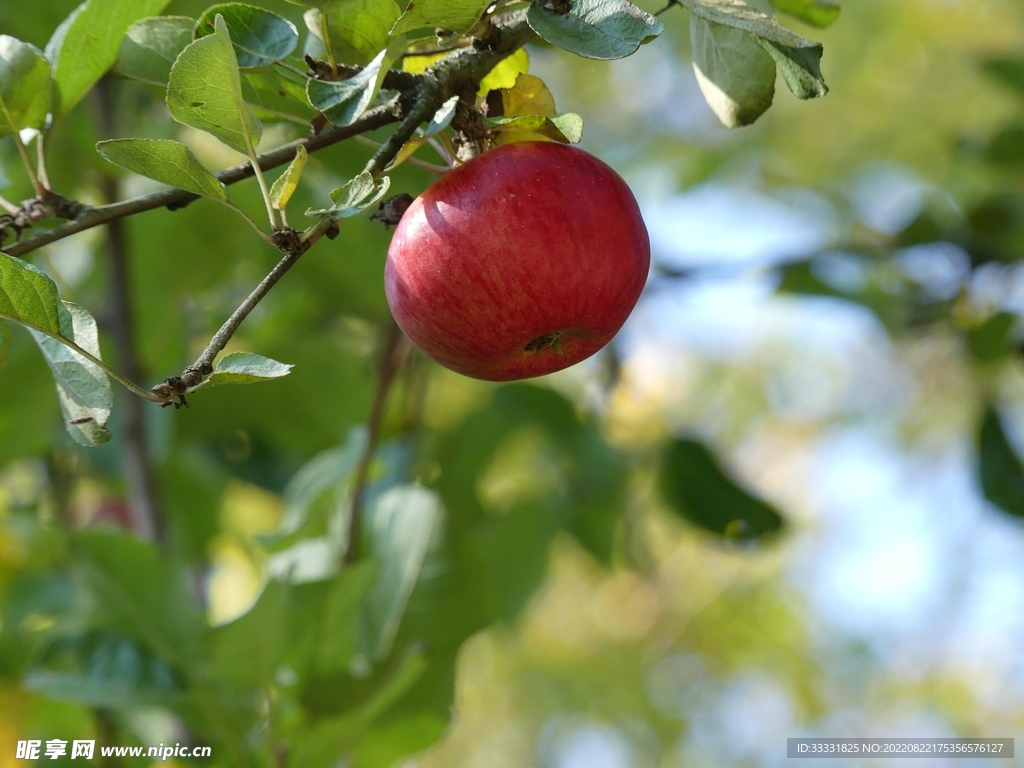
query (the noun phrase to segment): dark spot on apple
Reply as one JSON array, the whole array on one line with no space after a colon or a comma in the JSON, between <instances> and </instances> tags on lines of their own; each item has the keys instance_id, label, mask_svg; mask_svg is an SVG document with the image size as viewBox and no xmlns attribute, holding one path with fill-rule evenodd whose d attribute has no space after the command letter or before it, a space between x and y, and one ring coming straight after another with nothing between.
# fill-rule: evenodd
<instances>
[{"instance_id":1,"label":"dark spot on apple","mask_svg":"<svg viewBox=\"0 0 1024 768\"><path fill-rule=\"evenodd\" d=\"M524 348L526 352L533 352L539 355L542 350L550 348L558 354L562 354L560 339L562 332L560 331L539 336L527 342Z\"/></svg>"}]
</instances>

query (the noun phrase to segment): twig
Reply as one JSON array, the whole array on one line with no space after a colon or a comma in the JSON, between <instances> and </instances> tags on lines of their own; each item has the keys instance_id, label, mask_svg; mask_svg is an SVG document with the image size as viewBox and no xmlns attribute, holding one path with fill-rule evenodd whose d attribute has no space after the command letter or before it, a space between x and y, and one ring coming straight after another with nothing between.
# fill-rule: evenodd
<instances>
[{"instance_id":1,"label":"twig","mask_svg":"<svg viewBox=\"0 0 1024 768\"><path fill-rule=\"evenodd\" d=\"M388 394L395 378L410 350L409 344L393 319L390 322L380 364L377 385L367 424L368 430L367 442L354 476L351 512L349 516L347 545L342 565L349 565L358 559L362 499L369 474L369 470L378 442Z\"/></svg>"},{"instance_id":2,"label":"twig","mask_svg":"<svg viewBox=\"0 0 1024 768\"><path fill-rule=\"evenodd\" d=\"M676 0L668 0L667 4L662 8L658 11L654 13L656 17L667 11L672 7L681 4Z\"/></svg>"},{"instance_id":3,"label":"twig","mask_svg":"<svg viewBox=\"0 0 1024 768\"><path fill-rule=\"evenodd\" d=\"M7 212L13 216L17 215L21 212L21 208L15 205L0 195L0 208L4 208Z\"/></svg>"},{"instance_id":4,"label":"twig","mask_svg":"<svg viewBox=\"0 0 1024 768\"><path fill-rule=\"evenodd\" d=\"M421 160L413 156L409 156L404 161L415 167L419 168L438 175L443 175L452 169L449 167L437 165ZM353 137L356 142L376 149L382 146L380 143L361 136Z\"/></svg>"}]
</instances>

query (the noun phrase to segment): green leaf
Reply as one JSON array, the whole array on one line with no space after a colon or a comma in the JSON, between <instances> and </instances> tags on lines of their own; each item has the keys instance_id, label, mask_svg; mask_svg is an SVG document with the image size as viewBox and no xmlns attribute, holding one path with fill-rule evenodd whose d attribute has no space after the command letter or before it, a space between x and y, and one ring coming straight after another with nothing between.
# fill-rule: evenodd
<instances>
[{"instance_id":1,"label":"green leaf","mask_svg":"<svg viewBox=\"0 0 1024 768\"><path fill-rule=\"evenodd\" d=\"M1015 347L1013 330L1018 318L1014 313L1002 311L993 314L978 326L967 331L966 336L968 347L973 357L980 362L987 363L1003 359L1012 353Z\"/></svg>"},{"instance_id":2,"label":"green leaf","mask_svg":"<svg viewBox=\"0 0 1024 768\"><path fill-rule=\"evenodd\" d=\"M1018 92L1024 93L1024 59L1006 58L994 58L983 61L981 65L982 71Z\"/></svg>"},{"instance_id":3,"label":"green leaf","mask_svg":"<svg viewBox=\"0 0 1024 768\"><path fill-rule=\"evenodd\" d=\"M475 25L491 0L413 0L408 5L392 29L391 34L396 35L422 28L440 28L460 34L465 32Z\"/></svg>"},{"instance_id":4,"label":"green leaf","mask_svg":"<svg viewBox=\"0 0 1024 768\"><path fill-rule=\"evenodd\" d=\"M123 39L130 26L138 20L159 14L170 0L87 0L75 9L56 30L46 46L45 54L51 63L57 92L53 111L58 115L67 113L115 62Z\"/></svg>"},{"instance_id":5,"label":"green leaf","mask_svg":"<svg viewBox=\"0 0 1024 768\"><path fill-rule=\"evenodd\" d=\"M527 16L530 27L547 42L581 56L596 59L614 59L629 56L644 44L661 34L663 26L659 20L625 0L575 0L569 13L565 15L558 15L545 10L538 4L531 4Z\"/></svg>"},{"instance_id":6,"label":"green leaf","mask_svg":"<svg viewBox=\"0 0 1024 768\"><path fill-rule=\"evenodd\" d=\"M261 71L249 71L240 73L244 99L253 109L256 115L261 119L269 122L283 120L307 126L317 116L317 111L309 104L304 83L295 82L274 69Z\"/></svg>"},{"instance_id":7,"label":"green leaf","mask_svg":"<svg viewBox=\"0 0 1024 768\"><path fill-rule=\"evenodd\" d=\"M30 332L41 350L53 374L67 431L75 441L85 446L94 447L108 442L112 434L105 428L113 406L113 397L109 380L105 372L98 366L50 335L30 328ZM69 318L73 334L61 334L95 357L100 358L96 321L83 307L67 302L61 303Z\"/></svg>"},{"instance_id":8,"label":"green leaf","mask_svg":"<svg viewBox=\"0 0 1024 768\"><path fill-rule=\"evenodd\" d=\"M537 134L562 143L579 143L583 129L583 119L578 115L571 112L558 115L545 116L537 115L525 115L513 117L490 118L487 122L493 132L503 134L502 143L508 143L515 140L516 133L529 134ZM523 140L530 140L531 136L524 136Z\"/></svg>"},{"instance_id":9,"label":"green leaf","mask_svg":"<svg viewBox=\"0 0 1024 768\"><path fill-rule=\"evenodd\" d=\"M394 0L336 0L326 4L324 10L311 9L304 14L304 21L310 33L306 43L306 53L318 59L326 58L326 51L323 41L324 12L327 20L327 33L335 60L351 64L362 65L369 62L388 45L389 32L402 12Z\"/></svg>"},{"instance_id":10,"label":"green leaf","mask_svg":"<svg viewBox=\"0 0 1024 768\"><path fill-rule=\"evenodd\" d=\"M387 192L390 186L390 178L385 176L376 179L368 172L363 172L342 187L336 189L331 192L331 198L334 204L330 209L307 210L306 215L313 216L326 214L338 219L352 216L379 202Z\"/></svg>"},{"instance_id":11,"label":"green leaf","mask_svg":"<svg viewBox=\"0 0 1024 768\"><path fill-rule=\"evenodd\" d=\"M820 28L827 28L835 22L840 13L840 6L828 0L771 0L772 5L781 12L798 19L810 25Z\"/></svg>"},{"instance_id":12,"label":"green leaf","mask_svg":"<svg viewBox=\"0 0 1024 768\"><path fill-rule=\"evenodd\" d=\"M270 190L270 195L272 203L276 209L281 210L285 207L296 189L307 161L308 155L304 146L299 145L296 150L296 155L286 169L275 181Z\"/></svg>"},{"instance_id":13,"label":"green leaf","mask_svg":"<svg viewBox=\"0 0 1024 768\"><path fill-rule=\"evenodd\" d=\"M396 59L404 43L404 39L400 39L381 52L359 72L346 80L334 81L310 80L307 85L307 93L310 103L324 114L327 119L335 125L342 127L350 125L357 120L371 103L379 90L385 74Z\"/></svg>"},{"instance_id":14,"label":"green leaf","mask_svg":"<svg viewBox=\"0 0 1024 768\"><path fill-rule=\"evenodd\" d=\"M182 690L173 672L167 664L128 637L116 632L87 632L70 638L61 638L47 648L39 662L25 675L24 684L27 689L53 700L73 702L81 705L121 709L146 706L166 705L181 697Z\"/></svg>"},{"instance_id":15,"label":"green leaf","mask_svg":"<svg viewBox=\"0 0 1024 768\"><path fill-rule=\"evenodd\" d=\"M49 63L37 48L7 35L0 35L0 137L27 128L41 128L51 107L52 86Z\"/></svg>"},{"instance_id":16,"label":"green leaf","mask_svg":"<svg viewBox=\"0 0 1024 768\"><path fill-rule=\"evenodd\" d=\"M214 370L207 380L210 385L253 383L282 377L289 374L293 366L286 364L249 352L232 352L223 356L215 363Z\"/></svg>"},{"instance_id":17,"label":"green leaf","mask_svg":"<svg viewBox=\"0 0 1024 768\"><path fill-rule=\"evenodd\" d=\"M298 42L298 33L294 25L282 16L265 9L241 3L225 3L212 6L206 10L195 25L194 37L198 39L215 33L215 16L222 15L236 55L238 66L243 69L268 66L287 57L295 48Z\"/></svg>"},{"instance_id":18,"label":"green leaf","mask_svg":"<svg viewBox=\"0 0 1024 768\"><path fill-rule=\"evenodd\" d=\"M36 267L16 258L0 253L0 315L18 323L50 335L70 337L73 332L67 314L61 312L56 286L48 276Z\"/></svg>"},{"instance_id":19,"label":"green leaf","mask_svg":"<svg viewBox=\"0 0 1024 768\"><path fill-rule=\"evenodd\" d=\"M112 163L162 183L219 201L227 201L227 195L223 185L214 175L202 166L191 150L185 145L177 141L157 139L116 139L97 143L96 148L100 155Z\"/></svg>"},{"instance_id":20,"label":"green leaf","mask_svg":"<svg viewBox=\"0 0 1024 768\"><path fill-rule=\"evenodd\" d=\"M783 519L775 509L738 486L723 472L715 458L705 446L696 441L677 439L664 452L660 470L659 483L663 497L673 510L692 523L712 532L734 539L751 540L776 532L783 526Z\"/></svg>"},{"instance_id":21,"label":"green leaf","mask_svg":"<svg viewBox=\"0 0 1024 768\"><path fill-rule=\"evenodd\" d=\"M358 618L365 598L378 577L379 565L375 560L365 560L346 568L333 579L321 609L316 618L319 624L318 638L312 654L313 664L318 674L329 673L346 670L357 654L361 627Z\"/></svg>"},{"instance_id":22,"label":"green leaf","mask_svg":"<svg viewBox=\"0 0 1024 768\"><path fill-rule=\"evenodd\" d=\"M380 573L367 598L364 613L367 640L366 653L373 660L384 658L390 650L410 596L417 581L426 556L440 527L443 513L440 500L436 493L416 485L395 486L381 494L367 514L365 525L370 554L380 561Z\"/></svg>"},{"instance_id":23,"label":"green leaf","mask_svg":"<svg viewBox=\"0 0 1024 768\"><path fill-rule=\"evenodd\" d=\"M767 14L751 7L741 0L679 0L694 14L706 20L744 31L754 35L778 66L789 88L798 98L805 99L823 96L828 92L820 71L821 45L800 36L781 26Z\"/></svg>"},{"instance_id":24,"label":"green leaf","mask_svg":"<svg viewBox=\"0 0 1024 768\"><path fill-rule=\"evenodd\" d=\"M691 55L697 80L706 101L724 125L731 128L752 124L769 108L772 102L775 88L776 66L772 59L751 35L743 31L711 22L693 14L690 19Z\"/></svg>"},{"instance_id":25,"label":"green leaf","mask_svg":"<svg viewBox=\"0 0 1024 768\"><path fill-rule=\"evenodd\" d=\"M1016 517L1024 517L1024 465L1006 435L997 411L991 406L986 409L979 428L978 474L982 490L986 499L1006 512Z\"/></svg>"},{"instance_id":26,"label":"green leaf","mask_svg":"<svg viewBox=\"0 0 1024 768\"><path fill-rule=\"evenodd\" d=\"M174 119L181 123L208 132L233 149L250 156L262 133L262 125L243 98L240 76L234 50L222 16L215 23L215 33L196 40L181 53L172 67L167 92L167 103Z\"/></svg>"},{"instance_id":27,"label":"green leaf","mask_svg":"<svg viewBox=\"0 0 1024 768\"><path fill-rule=\"evenodd\" d=\"M81 584L89 593L82 606L89 608L88 625L93 628L120 631L143 642L149 649L176 669L183 668L195 656L204 622L190 595L186 574L164 559L154 544L142 541L128 533L93 527L74 534L71 548L73 561Z\"/></svg>"},{"instance_id":28,"label":"green leaf","mask_svg":"<svg viewBox=\"0 0 1024 768\"><path fill-rule=\"evenodd\" d=\"M321 452L296 472L284 490L285 512L276 531L272 534L261 538L264 544L274 552L296 541L299 536L313 537L323 534L326 530L328 519L335 516L338 510L344 510L348 503L348 485L354 471L366 448L367 436L365 428L352 429L344 445Z\"/></svg>"},{"instance_id":29,"label":"green leaf","mask_svg":"<svg viewBox=\"0 0 1024 768\"><path fill-rule=\"evenodd\" d=\"M289 635L290 585L272 579L266 585L254 605L243 615L231 622L215 628L207 638L207 676L242 689L262 688L272 682L274 673L289 650Z\"/></svg>"},{"instance_id":30,"label":"green leaf","mask_svg":"<svg viewBox=\"0 0 1024 768\"><path fill-rule=\"evenodd\" d=\"M115 74L166 88L172 65L177 57L192 41L192 33L195 23L192 18L176 16L164 16L142 19L129 28L120 48L114 68Z\"/></svg>"}]
</instances>

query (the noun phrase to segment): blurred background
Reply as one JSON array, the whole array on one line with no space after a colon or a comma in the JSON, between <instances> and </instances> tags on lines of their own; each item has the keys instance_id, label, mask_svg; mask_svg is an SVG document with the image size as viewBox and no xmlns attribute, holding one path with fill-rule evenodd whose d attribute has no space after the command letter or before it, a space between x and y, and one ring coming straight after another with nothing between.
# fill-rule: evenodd
<instances>
[{"instance_id":1,"label":"blurred background","mask_svg":"<svg viewBox=\"0 0 1024 768\"><path fill-rule=\"evenodd\" d=\"M449 516L471 507L486 529L475 541L491 563L493 609L453 642L454 708L425 751L359 762L427 767L652 768L783 765L787 736L1024 736L1024 474L1014 449L1024 450L1024 331L1024 8L1011 0L851 0L827 31L785 23L825 45L826 98L800 103L779 83L773 108L752 127L726 131L703 101L688 55L688 13L676 6L661 14L666 33L628 59L600 63L530 45L531 72L545 80L560 107L586 119L582 146L617 168L636 193L651 235L654 265L648 288L613 348L568 371L528 384L502 387L463 379L414 356L390 401L376 484L396 472L437 491ZM49 372L27 334L15 329L0 389L0 766L15 765L13 743L22 738L99 738L116 744L173 742L189 719L161 698L75 690L67 675L99 673L67 649L76 630L73 532L112 527L139 531L139 505L159 509L164 550L191 578L189 590L214 627L245 615L271 575L305 569L316 580L331 555L331 516L302 497L312 461L350 451L370 408L387 314L380 277L389 234L362 217L344 222L342 238L318 245L248 320L232 345L296 365L280 382L197 392L188 410L143 408L143 454L121 400L111 423L113 443L86 451L65 436ZM156 211L127 219L137 365L149 384L182 369L277 256L226 211L198 202L178 212ZM109 134L179 137L210 167L227 167L239 158L209 138L169 122L159 91L116 80L108 88L121 124L112 128L92 97L67 116L49 151L53 186L79 199L101 202L112 170L91 147ZM702 522L659 479L673 453L706 445L728 478L778 511L785 524L737 538L715 520ZM107 233L97 228L32 254L69 298L98 315L105 357L117 360ZM311 157L297 207L312 205L361 169L372 149L348 141ZM0 31L42 46L75 2L41 0L0 5ZM30 196L11 141L0 141L1 194L15 201ZM451 620L417 588L408 609L413 623ZM421 192L430 174L403 165L394 175L396 191ZM232 187L232 197L254 212L261 206L255 184ZM143 178L117 179L121 197L156 188ZM279 123L265 142L279 143L302 134L302 127ZM165 13L197 16L207 5L175 0ZM301 23L301 8L266 0L262 4ZM142 455L152 488L130 474ZM340 477L315 488L336 495L347 487ZM588 484L613 501L614 510L587 495ZM598 488L614 464L615 489Z\"/></svg>"}]
</instances>

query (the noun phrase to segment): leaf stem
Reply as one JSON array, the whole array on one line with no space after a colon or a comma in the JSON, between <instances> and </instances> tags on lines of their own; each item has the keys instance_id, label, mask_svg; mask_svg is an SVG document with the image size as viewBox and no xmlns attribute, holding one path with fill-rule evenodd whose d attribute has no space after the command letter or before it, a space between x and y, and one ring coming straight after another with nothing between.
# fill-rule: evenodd
<instances>
[{"instance_id":1,"label":"leaf stem","mask_svg":"<svg viewBox=\"0 0 1024 768\"><path fill-rule=\"evenodd\" d=\"M333 50L329 30L329 25L327 15L323 9L320 10L321 28L321 35L327 57L331 67L332 75L337 75L338 71L338 65Z\"/></svg>"},{"instance_id":2,"label":"leaf stem","mask_svg":"<svg viewBox=\"0 0 1024 768\"><path fill-rule=\"evenodd\" d=\"M258 156L256 154L250 138L246 132L246 142L252 167L258 183L266 208L271 230L275 231L279 228L276 213L270 195L270 191L261 168Z\"/></svg>"},{"instance_id":3,"label":"leaf stem","mask_svg":"<svg viewBox=\"0 0 1024 768\"><path fill-rule=\"evenodd\" d=\"M452 168L436 165L411 156L406 158L404 162L427 171L438 175L442 175L448 172ZM381 144L362 136L357 136L353 139L358 143L375 148L381 148Z\"/></svg>"},{"instance_id":4,"label":"leaf stem","mask_svg":"<svg viewBox=\"0 0 1024 768\"><path fill-rule=\"evenodd\" d=\"M48 190L42 184L34 166L33 165L27 149L20 136L19 131L12 131L12 136L32 185L38 197L41 199L45 197Z\"/></svg>"},{"instance_id":5,"label":"leaf stem","mask_svg":"<svg viewBox=\"0 0 1024 768\"><path fill-rule=\"evenodd\" d=\"M44 140L46 135L45 131L41 130L36 138L37 148L37 160L38 176L41 183L48 191L51 187L46 166L45 155Z\"/></svg>"},{"instance_id":6,"label":"leaf stem","mask_svg":"<svg viewBox=\"0 0 1024 768\"><path fill-rule=\"evenodd\" d=\"M273 237L269 235L242 209L230 200L222 201L224 205L244 219L259 236L267 242L273 245L275 244Z\"/></svg>"},{"instance_id":7,"label":"leaf stem","mask_svg":"<svg viewBox=\"0 0 1024 768\"><path fill-rule=\"evenodd\" d=\"M12 215L16 215L20 213L21 209L20 208L4 198L5 197L0 196L0 207L4 208L6 211Z\"/></svg>"}]
</instances>

